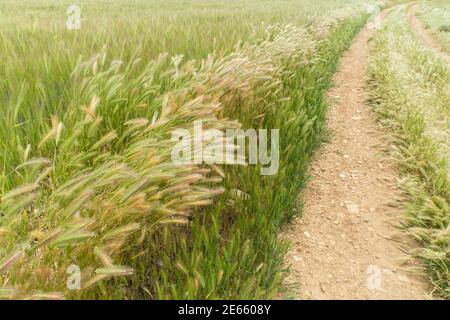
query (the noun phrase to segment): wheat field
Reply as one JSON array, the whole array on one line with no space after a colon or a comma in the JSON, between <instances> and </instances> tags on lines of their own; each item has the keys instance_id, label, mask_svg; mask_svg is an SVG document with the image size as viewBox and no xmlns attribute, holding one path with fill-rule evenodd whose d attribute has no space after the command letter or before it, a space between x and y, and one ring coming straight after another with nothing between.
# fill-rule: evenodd
<instances>
[{"instance_id":1,"label":"wheat field","mask_svg":"<svg viewBox=\"0 0 450 320\"><path fill-rule=\"evenodd\" d=\"M288 272L284 259L290 244L279 236L282 227L300 215L298 195L307 183L308 169L313 153L328 135L325 123L328 102L326 95L342 54L370 17L381 9L402 1L315 0L192 0L126 0L106 1L6 0L0 3L0 136L0 298L11 299L273 299L283 291L283 280ZM173 161L174 131L182 129L191 134L196 121L201 121L205 130L279 130L279 147L275 151L273 135L269 139L266 156L278 154L277 172L273 175L261 175L263 164L237 165L202 162L179 165ZM382 88L398 82L397 93L418 86L423 92L411 105L426 98L426 83L408 83L412 78L397 79L397 73L381 53L394 43L403 26L392 21L392 30L384 30L373 46L378 58L371 65L372 80ZM448 112L448 68L433 62L428 65L415 64L423 53L414 46L395 67L411 70L410 63L419 66L417 72L430 73L419 68L438 68L446 80L432 78L432 86L441 89L435 100L441 109L423 113L437 145L447 139L437 112ZM441 243L450 241L440 225L430 232L441 235L420 254L431 266L434 281L443 296L448 292L448 258L429 258L434 254L442 255ZM439 196L448 199L448 180L443 167ZM388 89L379 95L373 94L373 100L396 102L403 95L387 96ZM448 228L448 202L442 210L442 223ZM386 85L378 75L387 73L394 79ZM410 195L423 192L415 187L409 186ZM415 216L413 207L408 218L414 227ZM423 21L434 21L423 11ZM429 22L433 31L443 27Z\"/></svg>"}]
</instances>

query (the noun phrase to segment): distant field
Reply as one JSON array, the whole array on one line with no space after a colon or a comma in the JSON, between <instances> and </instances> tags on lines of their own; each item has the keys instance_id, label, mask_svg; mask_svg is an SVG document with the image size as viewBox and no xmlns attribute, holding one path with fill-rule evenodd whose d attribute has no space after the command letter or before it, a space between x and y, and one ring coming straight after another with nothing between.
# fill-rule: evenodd
<instances>
[{"instance_id":1,"label":"distant field","mask_svg":"<svg viewBox=\"0 0 450 320\"><path fill-rule=\"evenodd\" d=\"M3 34L13 36L15 31L29 35L27 47L43 54L47 51L63 49L65 53L91 55L106 45L111 53L123 58L137 55L142 58L151 58L162 52L173 54L183 54L190 58L204 57L215 49L223 49L232 50L237 41L245 41L255 32L261 36L266 24L281 23L306 24L321 16L325 16L338 7L359 2L354 0L332 0L328 1L296 0L277 0L273 1L257 0L243 1L233 0L229 1L217 0L206 1L202 0L184 1L171 0L91 1L77 1L82 9L82 28L76 33L66 31L66 8L73 3L71 1L41 0L31 2L22 0L16 1L7 0L0 3L0 9L3 13L1 22ZM48 38L48 47L44 46Z\"/></svg>"}]
</instances>

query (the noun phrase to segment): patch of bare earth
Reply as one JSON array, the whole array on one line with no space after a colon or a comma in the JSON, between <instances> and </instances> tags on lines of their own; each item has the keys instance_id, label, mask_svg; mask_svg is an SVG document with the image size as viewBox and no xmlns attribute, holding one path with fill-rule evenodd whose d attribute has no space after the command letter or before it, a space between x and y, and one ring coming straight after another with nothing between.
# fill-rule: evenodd
<instances>
[{"instance_id":1,"label":"patch of bare earth","mask_svg":"<svg viewBox=\"0 0 450 320\"><path fill-rule=\"evenodd\" d=\"M445 52L442 47L424 27L421 21L418 19L417 14L419 6L416 2L410 6L407 12L407 19L409 24L411 28L415 34L425 45L434 50L437 55L446 60L450 62L450 55Z\"/></svg>"},{"instance_id":2,"label":"patch of bare earth","mask_svg":"<svg viewBox=\"0 0 450 320\"><path fill-rule=\"evenodd\" d=\"M400 261L407 256L398 246L403 241L399 232L388 220L399 217L400 213L399 202L402 195L396 185L396 169L382 156L382 152L388 145L381 127L376 124L375 117L366 103L366 93L365 89L368 54L368 42L371 31L366 28L356 38L351 47L342 59L340 69L335 75L334 86L329 93L332 103L328 116L328 126L333 132L332 141L323 145L311 166L311 180L303 195L305 205L303 215L287 229L285 235L294 245L287 257L287 263L291 265L291 272L285 282L290 289L283 298L310 299L422 299L427 297L427 282L420 277L405 271Z\"/></svg>"}]
</instances>

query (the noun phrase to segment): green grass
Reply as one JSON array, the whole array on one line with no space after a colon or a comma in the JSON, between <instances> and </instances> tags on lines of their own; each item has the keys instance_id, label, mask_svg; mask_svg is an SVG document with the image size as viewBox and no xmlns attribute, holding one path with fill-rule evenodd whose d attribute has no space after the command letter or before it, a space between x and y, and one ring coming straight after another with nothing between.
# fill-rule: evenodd
<instances>
[{"instance_id":1,"label":"green grass","mask_svg":"<svg viewBox=\"0 0 450 320\"><path fill-rule=\"evenodd\" d=\"M431 49L425 48L408 28L404 7L396 10L386 19L384 28L377 34L372 43L372 60L370 65L371 87L371 101L375 109L379 113L381 123L393 131L396 144L391 153L397 158L402 176L401 184L408 200L405 204L405 218L402 222L402 227L417 240L420 247L412 252L422 260L434 286L434 293L445 298L450 298L450 189L448 156L450 149L450 110L449 106L450 78L450 68L445 62L436 57Z\"/></svg>"},{"instance_id":2,"label":"green grass","mask_svg":"<svg viewBox=\"0 0 450 320\"><path fill-rule=\"evenodd\" d=\"M313 150L320 142L326 108L324 92L328 87L340 56L363 22L363 18L356 18L336 26L324 42L318 45L318 62L297 70L288 77L283 77L283 94L291 97L289 102L278 105L267 113L263 126L280 128L282 139L280 170L276 176L262 178L258 177L258 169L232 171L227 180L228 184L252 196L247 200L236 200L241 204L233 208L227 208L224 215L224 203L219 202L212 214L193 221L192 235L194 242L181 246L172 244L173 251L164 251L167 255L162 268L156 268L151 275L150 279L157 279L157 298L273 298L279 288L285 268L283 258L289 244L277 238L281 224L292 218L296 213L298 192L305 182L307 165ZM168 263L173 256L180 256L180 263L187 270L185 274L174 271ZM192 280L192 276L206 280L198 286ZM202 233L202 237L194 236ZM298 143L292 144L293 139Z\"/></svg>"},{"instance_id":3,"label":"green grass","mask_svg":"<svg viewBox=\"0 0 450 320\"><path fill-rule=\"evenodd\" d=\"M298 192L304 184L307 165L314 148L320 143L326 109L325 94L340 56L367 17L365 6L336 10L340 6L354 1L248 1L198 1L185 1L128 1L126 6L98 1L92 4L82 2L82 28L79 32L65 30L65 6L64 2L44 1L31 4L24 1L2 1L0 11L14 12L1 19L0 112L3 121L1 143L0 262L1 298L137 298L141 299L206 298L270 298L277 294L285 268L283 260L288 244L277 237L280 226L295 215ZM276 176L260 176L259 167L215 166L199 165L177 166L170 160L172 130L189 127L200 118L208 128L280 128L280 170ZM67 266L77 264L82 270L81 291L66 289Z\"/></svg>"},{"instance_id":4,"label":"green grass","mask_svg":"<svg viewBox=\"0 0 450 320\"><path fill-rule=\"evenodd\" d=\"M16 148L25 149L28 144L35 146L39 144L41 136L48 132L48 120L53 114L63 121L67 110L88 102L79 98L79 94L73 87L71 74L79 61L85 61L98 54L106 53L106 64L118 59L126 63L138 59L142 60L131 72L140 73L149 61L156 58L162 53L167 53L171 56L182 54L186 60L206 58L213 51L222 56L231 53L238 42L263 37L268 25L277 23L303 25L330 12L337 7L354 2L347 0L321 1L306 1L284 0L274 1L254 0L246 2L236 1L214 1L127 1L125 7L121 2L81 1L82 27L79 31L66 31L66 7L71 1L51 1L2 1L0 8L2 14L0 34L2 44L0 48L0 102L7 107L0 109L0 116L4 120L2 136L10 136L0 144L1 160L5 167L4 172L10 172L22 161ZM2 182L5 191L17 184L10 179Z\"/></svg>"}]
</instances>

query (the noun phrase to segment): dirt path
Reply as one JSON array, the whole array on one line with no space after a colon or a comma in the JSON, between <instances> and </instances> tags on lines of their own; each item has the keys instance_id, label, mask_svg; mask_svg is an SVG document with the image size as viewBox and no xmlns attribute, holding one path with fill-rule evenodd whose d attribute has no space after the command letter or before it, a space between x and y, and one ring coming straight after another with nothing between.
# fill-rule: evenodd
<instances>
[{"instance_id":1,"label":"dirt path","mask_svg":"<svg viewBox=\"0 0 450 320\"><path fill-rule=\"evenodd\" d=\"M427 46L434 50L437 55L446 60L450 62L450 55L445 52L442 47L428 32L424 27L421 21L416 16L419 6L416 2L409 7L407 14L407 19L410 26L413 31L420 40Z\"/></svg>"},{"instance_id":2,"label":"dirt path","mask_svg":"<svg viewBox=\"0 0 450 320\"><path fill-rule=\"evenodd\" d=\"M304 194L305 204L303 215L287 231L287 236L294 245L286 260L292 266L292 271L285 284L300 284L286 298L316 299L424 299L428 291L426 281L415 278L401 270L400 260L406 256L391 237L399 232L387 220L399 215L399 208L395 206L401 194L396 185L396 172L387 161L382 159L382 145L387 146L383 132L376 124L374 115L365 103L366 97L365 87L368 53L368 41L371 31L367 28L358 35L348 52L344 55L340 69L335 76L334 87L329 94L334 102L328 114L328 125L333 132L332 141L323 145L311 167L311 180Z\"/></svg>"}]
</instances>

